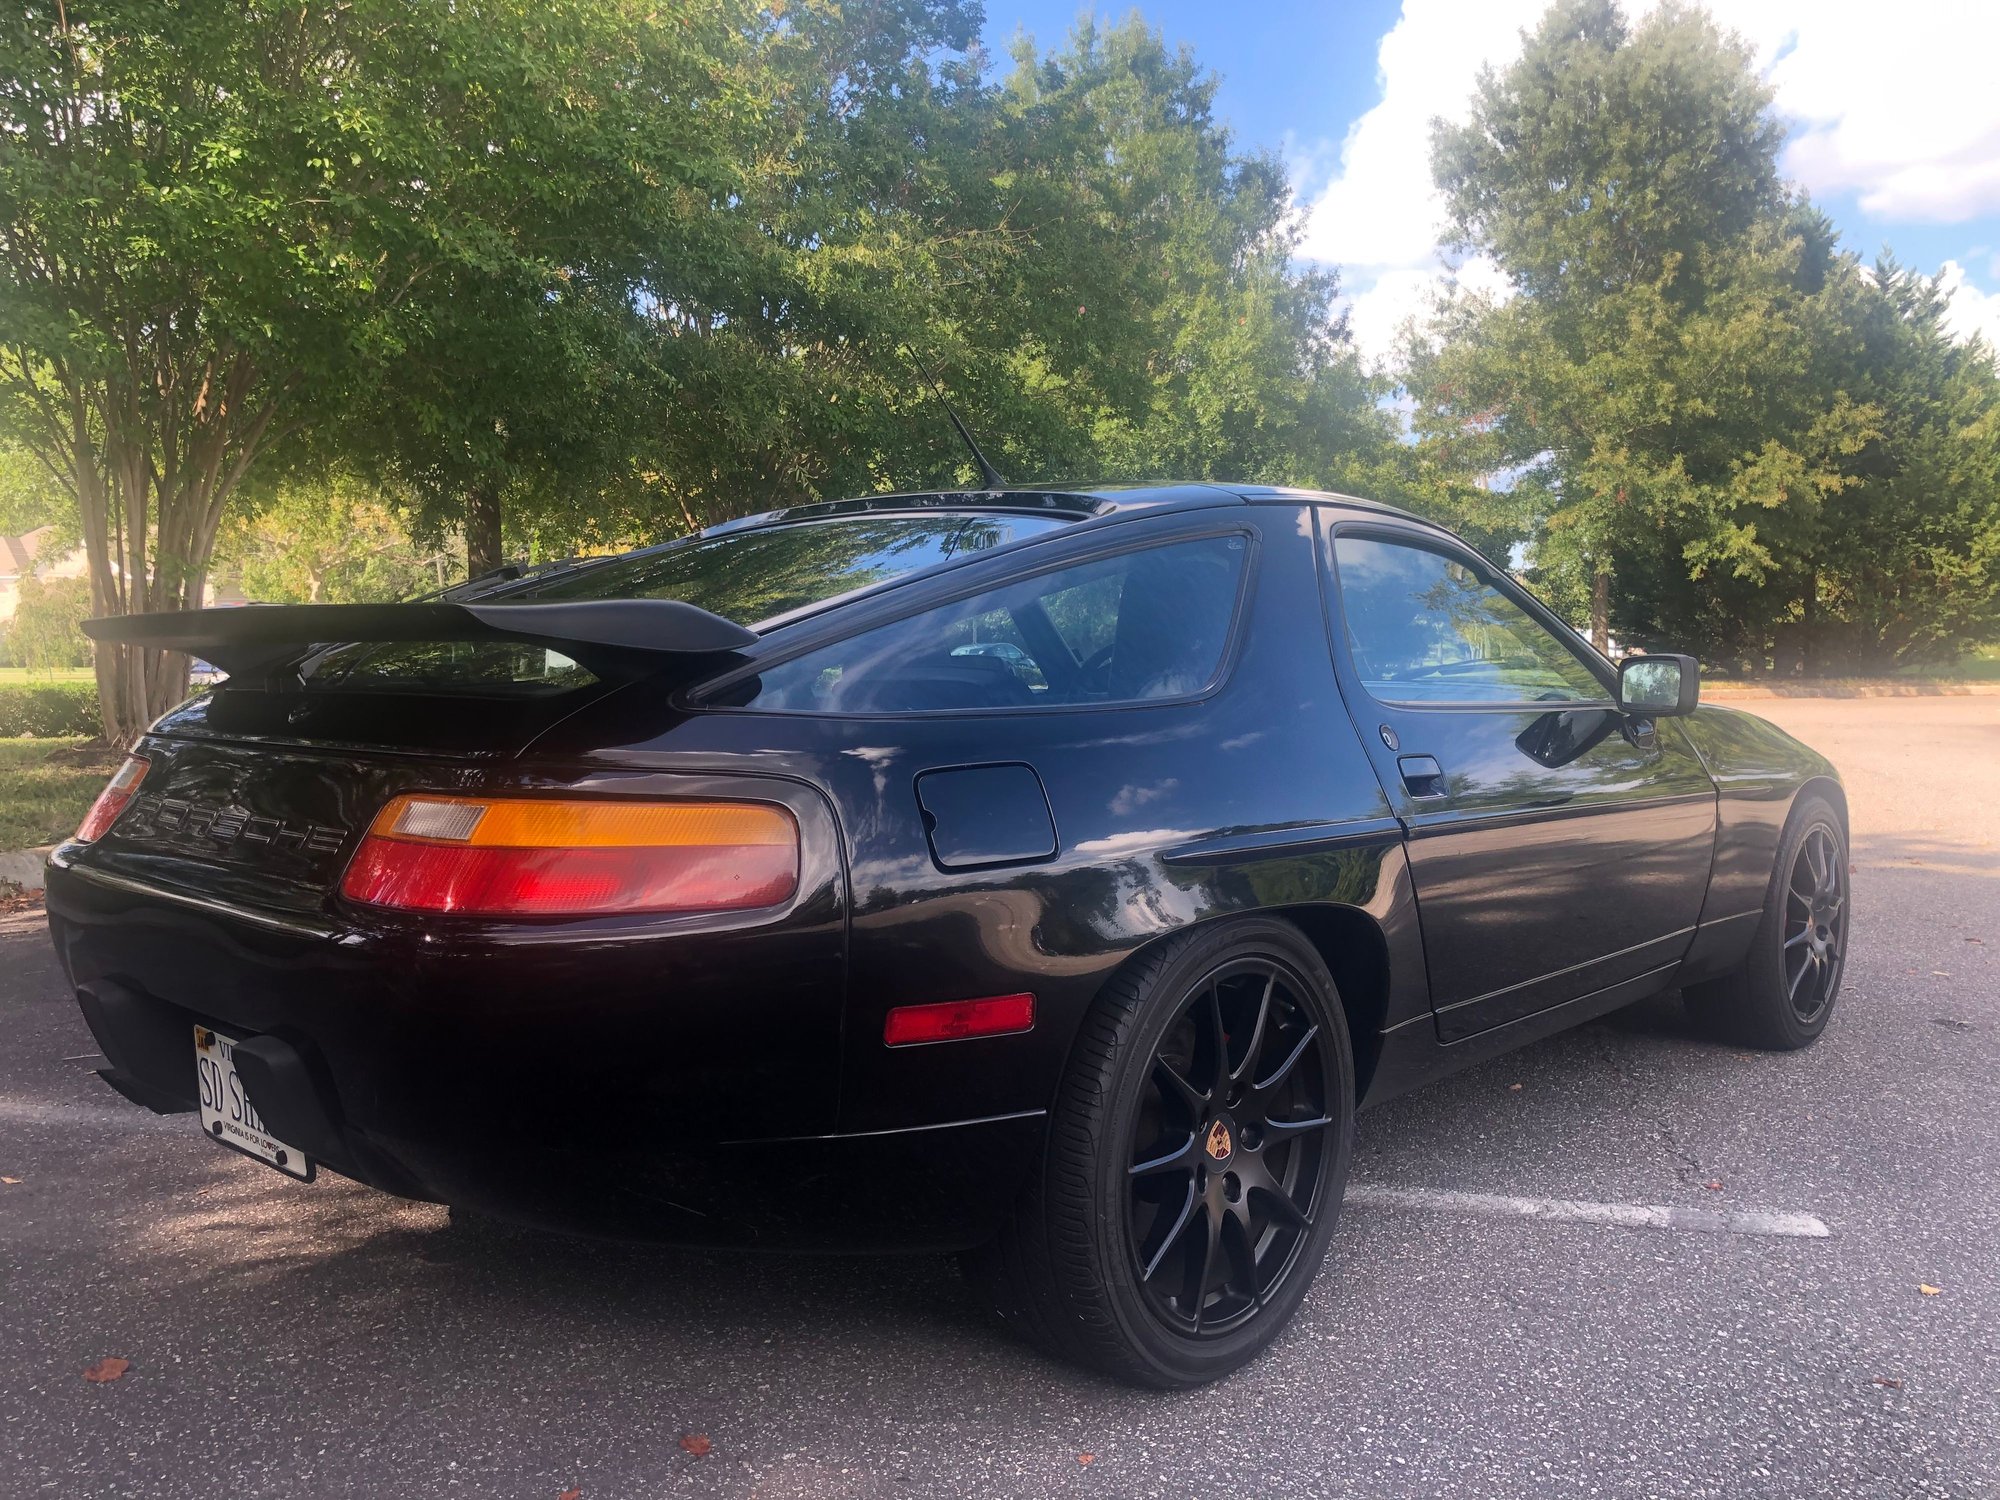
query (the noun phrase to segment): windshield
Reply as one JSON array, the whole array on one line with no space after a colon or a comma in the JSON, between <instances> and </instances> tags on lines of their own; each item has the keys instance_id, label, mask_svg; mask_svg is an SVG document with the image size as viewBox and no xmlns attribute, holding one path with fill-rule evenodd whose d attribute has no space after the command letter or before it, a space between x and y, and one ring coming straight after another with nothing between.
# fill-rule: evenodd
<instances>
[{"instance_id":1,"label":"windshield","mask_svg":"<svg viewBox=\"0 0 2000 1500\"><path fill-rule=\"evenodd\" d=\"M704 537L595 565L506 593L507 600L676 599L749 626L941 563L958 552L982 549L1068 524L1063 518L943 514L866 516L767 527Z\"/></svg>"}]
</instances>

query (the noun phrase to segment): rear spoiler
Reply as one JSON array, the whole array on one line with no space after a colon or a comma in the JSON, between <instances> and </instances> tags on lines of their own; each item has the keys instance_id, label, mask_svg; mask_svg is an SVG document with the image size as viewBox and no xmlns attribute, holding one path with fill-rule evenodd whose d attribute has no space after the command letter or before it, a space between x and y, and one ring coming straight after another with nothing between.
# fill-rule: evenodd
<instances>
[{"instance_id":1,"label":"rear spoiler","mask_svg":"<svg viewBox=\"0 0 2000 1500\"><path fill-rule=\"evenodd\" d=\"M495 604L430 602L381 604L260 605L114 616L84 621L82 629L93 640L184 652L208 661L234 677L251 682L320 645L355 642L442 642L515 641L557 649L603 679L620 680L651 676L670 664L669 658L727 654L757 642L758 636L740 625L683 601L641 599L559 603Z\"/></svg>"}]
</instances>

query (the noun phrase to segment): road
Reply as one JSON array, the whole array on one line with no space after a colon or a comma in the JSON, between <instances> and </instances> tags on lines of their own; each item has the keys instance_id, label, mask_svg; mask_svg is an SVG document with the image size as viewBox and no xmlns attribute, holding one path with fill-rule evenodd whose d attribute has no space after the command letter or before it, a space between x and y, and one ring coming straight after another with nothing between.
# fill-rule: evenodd
<instances>
[{"instance_id":1,"label":"road","mask_svg":"<svg viewBox=\"0 0 2000 1500\"><path fill-rule=\"evenodd\" d=\"M2000 1492L2000 800L2000 697L1757 703L1846 768L1855 818L1853 954L1841 1010L1821 1044L1798 1056L1750 1055L1692 1037L1672 996L1536 1046L1364 1116L1354 1171L1377 1195L1348 1204L1328 1267L1294 1326L1256 1365L1211 1389L1172 1397L1131 1392L1038 1358L989 1328L947 1261L735 1258L595 1246L469 1228L334 1178L301 1187L119 1101L89 1076L91 1042L66 998L35 918L8 918L0 937L0 1157L0 1205L0 1492L10 1496L492 1496L543 1500L651 1496L1989 1496ZM1817 1216L1832 1235L1801 1238L1512 1219L1398 1202L1390 1188ZM117 1383L86 1384L81 1370L107 1354L132 1361ZM708 1437L708 1457L682 1451L683 1433Z\"/></svg>"}]
</instances>

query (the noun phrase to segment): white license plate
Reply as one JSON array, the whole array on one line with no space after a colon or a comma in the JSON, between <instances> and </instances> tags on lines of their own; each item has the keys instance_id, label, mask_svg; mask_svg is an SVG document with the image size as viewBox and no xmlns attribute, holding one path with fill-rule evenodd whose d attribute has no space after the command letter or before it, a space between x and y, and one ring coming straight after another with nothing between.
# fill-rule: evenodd
<instances>
[{"instance_id":1,"label":"white license plate","mask_svg":"<svg viewBox=\"0 0 2000 1500\"><path fill-rule=\"evenodd\" d=\"M315 1167L302 1150L276 1138L265 1128L235 1068L233 1057L235 1040L198 1025L194 1029L202 1128L207 1135L302 1181L312 1181Z\"/></svg>"}]
</instances>

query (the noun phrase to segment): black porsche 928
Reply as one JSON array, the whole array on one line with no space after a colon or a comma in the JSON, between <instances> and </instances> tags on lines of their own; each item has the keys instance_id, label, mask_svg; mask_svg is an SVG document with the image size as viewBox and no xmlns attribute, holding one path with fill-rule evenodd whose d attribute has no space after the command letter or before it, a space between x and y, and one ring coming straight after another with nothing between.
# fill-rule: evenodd
<instances>
[{"instance_id":1,"label":"black porsche 928","mask_svg":"<svg viewBox=\"0 0 2000 1500\"><path fill-rule=\"evenodd\" d=\"M1845 796L1828 762L1754 716L1697 704L1696 664L1671 655L1608 662L1499 570L1433 524L1354 498L1263 487L1185 487L910 495L798 507L617 558L576 561L395 606L255 607L93 622L92 634L194 652L229 676L156 723L48 871L50 929L116 1089L300 1180L322 1167L400 1195L583 1233L729 1245L960 1251L1008 1319L1051 1350L1141 1384L1191 1385L1242 1365L1292 1317L1326 1249L1343 1196L1356 1109L1672 986L1719 1035L1778 1049L1810 1043L1836 1004L1848 927Z\"/></svg>"}]
</instances>

